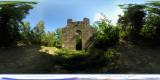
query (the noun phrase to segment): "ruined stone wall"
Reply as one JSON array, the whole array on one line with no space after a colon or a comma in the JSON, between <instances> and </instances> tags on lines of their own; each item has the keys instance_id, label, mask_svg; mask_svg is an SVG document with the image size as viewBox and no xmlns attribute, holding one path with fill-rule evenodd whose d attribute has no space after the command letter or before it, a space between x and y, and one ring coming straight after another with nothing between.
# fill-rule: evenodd
<instances>
[{"instance_id":1,"label":"ruined stone wall","mask_svg":"<svg viewBox=\"0 0 160 80\"><path fill-rule=\"evenodd\" d=\"M85 45L90 38L91 37L93 36L94 30L90 25L89 23L89 19L88 18L84 18L83 21L79 21L73 22L72 19L68 19L67 21L67 25L66 27L62 29L62 47L65 48L69 49L76 50L76 38L77 32L80 32L81 33L80 37L81 35L82 43L82 49L86 48L85 47Z\"/></svg>"}]
</instances>

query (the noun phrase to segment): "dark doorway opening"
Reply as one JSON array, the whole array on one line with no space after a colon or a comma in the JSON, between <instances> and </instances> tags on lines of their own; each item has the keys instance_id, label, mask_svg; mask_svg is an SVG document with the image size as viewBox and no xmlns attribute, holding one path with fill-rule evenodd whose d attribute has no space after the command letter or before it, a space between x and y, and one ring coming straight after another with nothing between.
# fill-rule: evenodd
<instances>
[{"instance_id":1,"label":"dark doorway opening","mask_svg":"<svg viewBox=\"0 0 160 80\"><path fill-rule=\"evenodd\" d=\"M81 32L82 31L78 30L76 32L76 50L82 50L82 41L81 36Z\"/></svg>"}]
</instances>

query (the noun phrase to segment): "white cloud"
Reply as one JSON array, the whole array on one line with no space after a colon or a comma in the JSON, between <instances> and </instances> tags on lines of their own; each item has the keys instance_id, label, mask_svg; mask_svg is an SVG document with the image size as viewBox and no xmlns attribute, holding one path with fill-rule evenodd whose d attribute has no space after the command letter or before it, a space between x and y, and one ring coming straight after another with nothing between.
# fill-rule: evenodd
<instances>
[{"instance_id":1,"label":"white cloud","mask_svg":"<svg viewBox=\"0 0 160 80\"><path fill-rule=\"evenodd\" d=\"M122 9L121 9L117 7L115 13L108 18L112 21L112 25L113 23L115 26L119 18L118 15L122 15L123 13Z\"/></svg>"},{"instance_id":2,"label":"white cloud","mask_svg":"<svg viewBox=\"0 0 160 80\"><path fill-rule=\"evenodd\" d=\"M122 9L118 8L119 7L114 7L113 11L111 12L110 13L107 9L106 12L104 9L102 13L98 12L96 15L95 13L94 22L99 21L102 19L103 19L106 17L108 19L112 21L110 22L114 25L116 25L118 18L119 18L118 15L123 14ZM104 16L105 14L105 17Z\"/></svg>"},{"instance_id":3,"label":"white cloud","mask_svg":"<svg viewBox=\"0 0 160 80\"><path fill-rule=\"evenodd\" d=\"M111 6L111 7L107 9L103 9L96 14L94 18L94 21L100 21L98 20L103 19L103 17L100 12L101 12L105 15L107 19L111 20L111 23L114 25L116 25L117 22L119 17L118 16L118 15L122 15L123 13L122 9L119 9L121 8L117 6L120 4L126 3L130 0L116 0L114 4L113 2L113 6Z\"/></svg>"},{"instance_id":4,"label":"white cloud","mask_svg":"<svg viewBox=\"0 0 160 80\"><path fill-rule=\"evenodd\" d=\"M94 18L95 23L96 21L100 21L105 18L102 14L103 13L97 13Z\"/></svg>"}]
</instances>

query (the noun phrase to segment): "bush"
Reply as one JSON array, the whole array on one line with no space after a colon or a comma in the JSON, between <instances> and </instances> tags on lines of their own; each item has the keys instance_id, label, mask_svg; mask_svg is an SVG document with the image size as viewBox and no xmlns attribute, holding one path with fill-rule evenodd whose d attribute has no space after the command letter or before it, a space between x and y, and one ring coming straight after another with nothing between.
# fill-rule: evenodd
<instances>
[{"instance_id":1,"label":"bush","mask_svg":"<svg viewBox=\"0 0 160 80\"><path fill-rule=\"evenodd\" d=\"M62 46L61 47L62 43L62 28L58 28L55 32L55 42L54 46L58 48L61 48Z\"/></svg>"},{"instance_id":2,"label":"bush","mask_svg":"<svg viewBox=\"0 0 160 80\"><path fill-rule=\"evenodd\" d=\"M109 49L105 52L101 52L97 51L97 53L90 53L82 51L73 51L65 49L63 49L57 52L57 56L62 57L63 57L61 61L59 61L59 65L63 67L63 69L73 73L80 73L80 72L84 73L89 72L87 73L99 72L105 72L105 70L103 71L104 67L105 67L106 70L107 68L106 72L114 69L118 69L121 62L120 61L120 57L117 53L116 50L112 49Z\"/></svg>"},{"instance_id":3,"label":"bush","mask_svg":"<svg viewBox=\"0 0 160 80\"><path fill-rule=\"evenodd\" d=\"M87 63L88 65L86 66L92 66L91 68L93 68L93 69L98 71L96 72L108 72L112 70L113 70L117 71L120 67L121 63L120 55L116 53L118 52L114 49L109 49L106 51L101 51L101 53L98 52L100 52L98 49L97 53L91 54L90 53L89 59ZM92 65L96 65L94 66Z\"/></svg>"},{"instance_id":4,"label":"bush","mask_svg":"<svg viewBox=\"0 0 160 80\"><path fill-rule=\"evenodd\" d=\"M56 52L56 56L62 56L68 58L75 56L85 55L88 54L84 51L77 51L66 49L60 49L60 50Z\"/></svg>"},{"instance_id":5,"label":"bush","mask_svg":"<svg viewBox=\"0 0 160 80\"><path fill-rule=\"evenodd\" d=\"M41 36L41 45L44 45L49 47L53 47L54 45L54 40L55 42L54 36L55 36L53 32L49 32L47 33L43 33Z\"/></svg>"},{"instance_id":6,"label":"bush","mask_svg":"<svg viewBox=\"0 0 160 80\"><path fill-rule=\"evenodd\" d=\"M96 44L93 46L97 47L104 48L112 46L119 42L119 28L110 24L110 21L106 20L101 20L103 21L98 22L96 26L96 33L95 34Z\"/></svg>"},{"instance_id":7,"label":"bush","mask_svg":"<svg viewBox=\"0 0 160 80\"><path fill-rule=\"evenodd\" d=\"M120 57L120 55L116 53L118 52L114 49L108 49L105 53L105 58L108 59L109 62L114 63L117 65L119 65L120 61L119 63Z\"/></svg>"},{"instance_id":8,"label":"bush","mask_svg":"<svg viewBox=\"0 0 160 80\"><path fill-rule=\"evenodd\" d=\"M127 40L128 38L127 39L128 35L128 32L126 31L122 31L122 29L119 33L120 39L122 39Z\"/></svg>"}]
</instances>

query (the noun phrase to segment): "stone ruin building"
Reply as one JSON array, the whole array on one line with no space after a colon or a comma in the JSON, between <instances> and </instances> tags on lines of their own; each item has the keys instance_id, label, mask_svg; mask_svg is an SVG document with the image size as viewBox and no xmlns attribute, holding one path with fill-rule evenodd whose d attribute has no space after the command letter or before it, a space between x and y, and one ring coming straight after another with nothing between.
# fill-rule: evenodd
<instances>
[{"instance_id":1,"label":"stone ruin building","mask_svg":"<svg viewBox=\"0 0 160 80\"><path fill-rule=\"evenodd\" d=\"M65 48L75 50L80 50L85 49L91 40L91 38L92 38L95 31L94 30L90 25L89 20L88 18L84 18L83 21L72 21L72 19L68 19L67 22L67 26L62 29L62 48Z\"/></svg>"}]
</instances>

